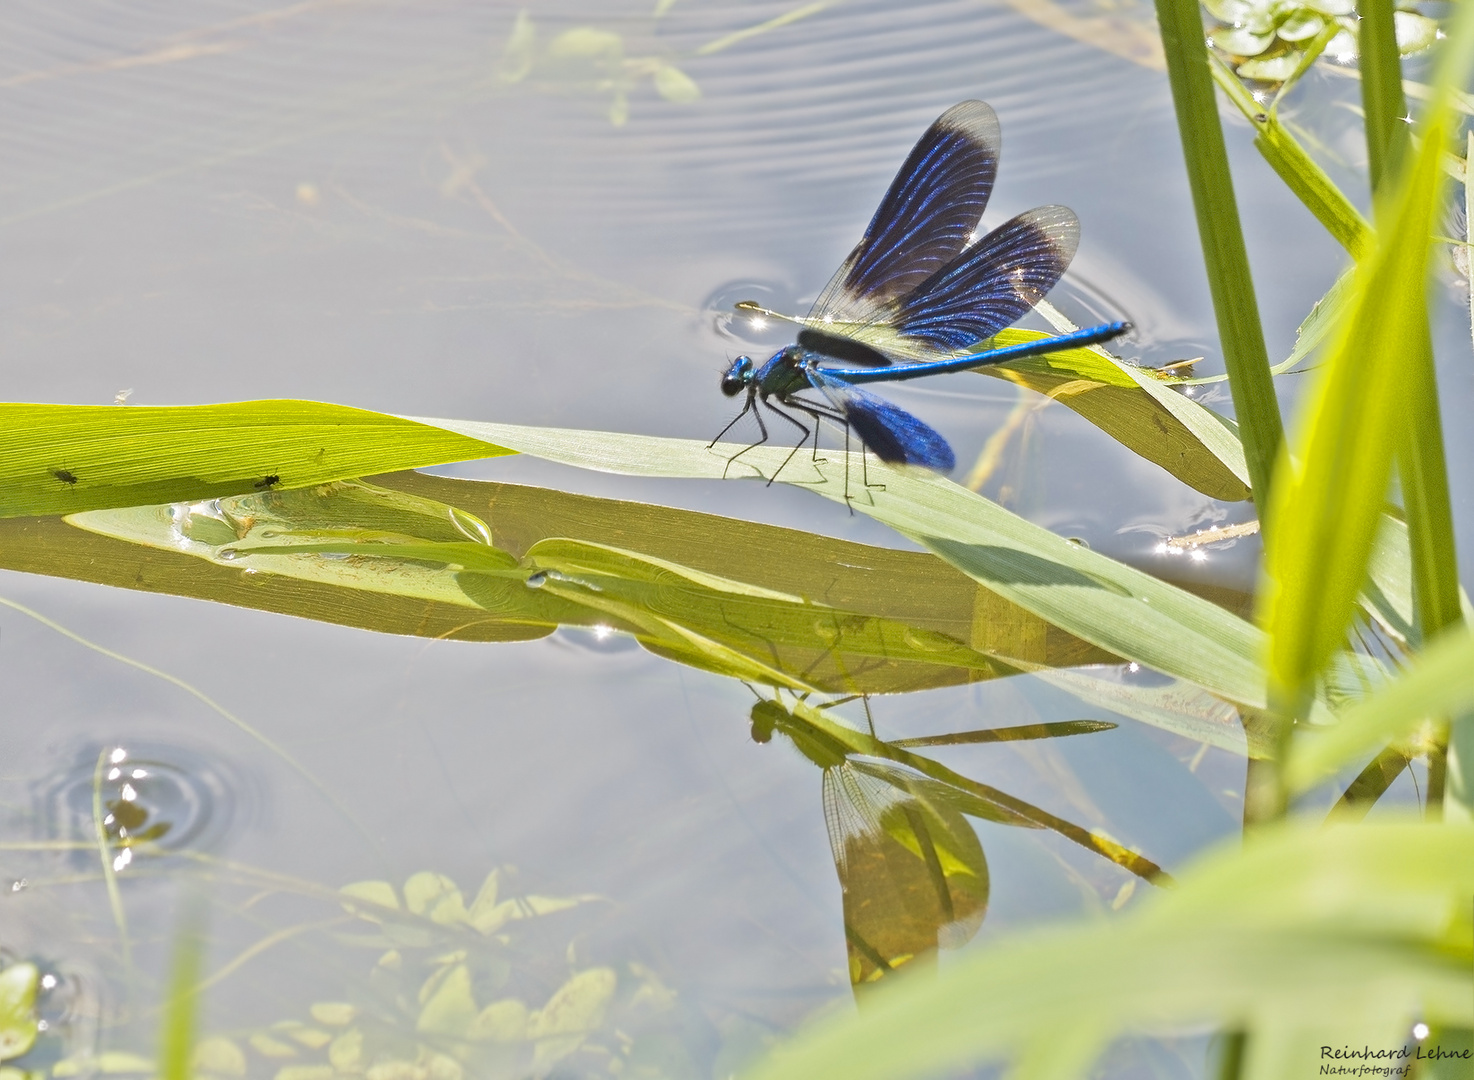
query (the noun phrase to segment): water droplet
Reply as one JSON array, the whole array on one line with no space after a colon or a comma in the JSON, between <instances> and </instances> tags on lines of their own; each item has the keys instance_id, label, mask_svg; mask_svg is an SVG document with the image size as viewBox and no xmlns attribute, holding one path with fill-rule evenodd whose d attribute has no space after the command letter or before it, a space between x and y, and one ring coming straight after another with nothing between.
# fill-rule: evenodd
<instances>
[{"instance_id":1,"label":"water droplet","mask_svg":"<svg viewBox=\"0 0 1474 1080\"><path fill-rule=\"evenodd\" d=\"M767 315L763 309L775 309L780 313L789 313L809 306L794 300L791 291L768 284L749 281L736 281L725 284L708 296L702 306L717 333L727 338L759 344L792 341L794 327L784 320ZM745 302L742 309L735 307L740 302Z\"/></svg>"},{"instance_id":2,"label":"water droplet","mask_svg":"<svg viewBox=\"0 0 1474 1080\"><path fill-rule=\"evenodd\" d=\"M240 784L222 762L175 746L135 747L114 752L132 758L129 770L111 769L101 780L102 827L115 844L148 844L139 855L179 850L208 850L217 846L232 827ZM39 834L50 840L84 838L90 843L95 839L94 797L96 749L80 749L73 765L51 774L34 797L39 805L34 817ZM96 847L89 852L78 849L75 859L95 863Z\"/></svg>"},{"instance_id":3,"label":"water droplet","mask_svg":"<svg viewBox=\"0 0 1474 1080\"><path fill-rule=\"evenodd\" d=\"M29 881L25 877L12 881L10 889L12 893L17 893L22 891L29 887Z\"/></svg>"},{"instance_id":4,"label":"water droplet","mask_svg":"<svg viewBox=\"0 0 1474 1080\"><path fill-rule=\"evenodd\" d=\"M566 646L573 646L580 650L601 653L616 653L638 650L640 645L633 636L607 624L597 624L589 627L567 626L562 627L552 635L552 640Z\"/></svg>"},{"instance_id":5,"label":"water droplet","mask_svg":"<svg viewBox=\"0 0 1474 1080\"><path fill-rule=\"evenodd\" d=\"M49 990L55 987L58 982L57 976L52 973L45 973L40 980L40 985L44 990Z\"/></svg>"},{"instance_id":6,"label":"water droplet","mask_svg":"<svg viewBox=\"0 0 1474 1080\"><path fill-rule=\"evenodd\" d=\"M540 571L532 574L526 578L524 584L530 588L540 588L546 583L548 576L546 572Z\"/></svg>"},{"instance_id":7,"label":"water droplet","mask_svg":"<svg viewBox=\"0 0 1474 1080\"><path fill-rule=\"evenodd\" d=\"M222 561L232 561L243 557L241 553L236 549L227 547L219 549L216 554L216 558Z\"/></svg>"},{"instance_id":8,"label":"water droplet","mask_svg":"<svg viewBox=\"0 0 1474 1080\"><path fill-rule=\"evenodd\" d=\"M458 531L474 542L488 546L494 546L491 533L486 523L476 516L455 507L448 507L449 516L452 523Z\"/></svg>"},{"instance_id":9,"label":"water droplet","mask_svg":"<svg viewBox=\"0 0 1474 1080\"><path fill-rule=\"evenodd\" d=\"M126 749L120 747L113 750L108 758L114 765L126 760L128 754Z\"/></svg>"}]
</instances>

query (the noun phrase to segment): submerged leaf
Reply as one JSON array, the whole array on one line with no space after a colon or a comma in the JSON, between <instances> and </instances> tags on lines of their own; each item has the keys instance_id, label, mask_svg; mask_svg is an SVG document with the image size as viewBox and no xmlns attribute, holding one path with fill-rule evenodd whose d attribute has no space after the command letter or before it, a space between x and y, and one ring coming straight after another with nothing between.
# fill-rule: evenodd
<instances>
[{"instance_id":1,"label":"submerged leaf","mask_svg":"<svg viewBox=\"0 0 1474 1080\"><path fill-rule=\"evenodd\" d=\"M1277 32L1279 37L1286 41L1296 42L1310 39L1322 32L1326 25L1324 18L1310 10L1300 10L1291 14L1279 27Z\"/></svg>"},{"instance_id":2,"label":"submerged leaf","mask_svg":"<svg viewBox=\"0 0 1474 1080\"><path fill-rule=\"evenodd\" d=\"M653 79L657 92L666 100L679 103L687 103L700 99L702 95L700 88L693 79L675 66L663 63L654 73Z\"/></svg>"},{"instance_id":3,"label":"submerged leaf","mask_svg":"<svg viewBox=\"0 0 1474 1080\"><path fill-rule=\"evenodd\" d=\"M352 883L341 887L339 891L344 897L366 901L372 905L385 908L396 909L400 907L398 897L392 885L384 881L371 880ZM352 913L374 917L372 910L346 902L343 907Z\"/></svg>"},{"instance_id":4,"label":"submerged leaf","mask_svg":"<svg viewBox=\"0 0 1474 1080\"><path fill-rule=\"evenodd\" d=\"M1294 50L1277 56L1263 58L1257 57L1245 61L1236 68L1239 77L1266 82L1285 82L1295 73L1304 55Z\"/></svg>"},{"instance_id":5,"label":"submerged leaf","mask_svg":"<svg viewBox=\"0 0 1474 1080\"><path fill-rule=\"evenodd\" d=\"M446 973L422 1006L416 1024L416 1030L421 1033L457 1039L468 1035L479 1012L474 1000L470 972L465 964L457 964Z\"/></svg>"},{"instance_id":6,"label":"submerged leaf","mask_svg":"<svg viewBox=\"0 0 1474 1080\"><path fill-rule=\"evenodd\" d=\"M1230 27L1216 28L1208 35L1213 44L1225 52L1238 56L1253 57L1267 49L1274 41L1276 35L1272 29L1260 32L1256 32L1247 27Z\"/></svg>"},{"instance_id":7,"label":"submerged leaf","mask_svg":"<svg viewBox=\"0 0 1474 1080\"><path fill-rule=\"evenodd\" d=\"M578 1049L586 1037L601 1026L617 985L617 976L611 968L596 968L577 973L555 992L544 1007L527 1018L526 1038L535 1041L532 1074L543 1075L553 1065Z\"/></svg>"},{"instance_id":8,"label":"submerged leaf","mask_svg":"<svg viewBox=\"0 0 1474 1080\"><path fill-rule=\"evenodd\" d=\"M531 70L535 55L536 27L525 9L519 12L505 46L499 76L502 81L512 83L522 80Z\"/></svg>"},{"instance_id":9,"label":"submerged leaf","mask_svg":"<svg viewBox=\"0 0 1474 1080\"><path fill-rule=\"evenodd\" d=\"M466 1033L467 1037L474 1040L486 1040L505 1043L519 1042L526 1039L529 1013L525 1004L515 999L504 999L488 1005L478 1014Z\"/></svg>"},{"instance_id":10,"label":"submerged leaf","mask_svg":"<svg viewBox=\"0 0 1474 1080\"><path fill-rule=\"evenodd\" d=\"M1438 24L1435 20L1417 12L1400 10L1394 12L1394 20L1396 39L1399 51L1404 56L1423 50L1431 46L1437 41L1439 32Z\"/></svg>"},{"instance_id":11,"label":"submerged leaf","mask_svg":"<svg viewBox=\"0 0 1474 1080\"><path fill-rule=\"evenodd\" d=\"M403 891L406 907L411 913L428 917L435 922L451 926L467 921L467 913L461 892L452 880L444 875L425 871L414 874L406 880Z\"/></svg>"},{"instance_id":12,"label":"submerged leaf","mask_svg":"<svg viewBox=\"0 0 1474 1080\"><path fill-rule=\"evenodd\" d=\"M589 26L571 28L560 34L550 43L548 51L550 56L562 58L617 58L623 55L623 39L618 33Z\"/></svg>"},{"instance_id":13,"label":"submerged leaf","mask_svg":"<svg viewBox=\"0 0 1474 1080\"><path fill-rule=\"evenodd\" d=\"M39 1032L38 1023L34 1010L40 975L37 965L26 962L11 963L0 972L0 1061L16 1058L28 1052L34 1044Z\"/></svg>"},{"instance_id":14,"label":"submerged leaf","mask_svg":"<svg viewBox=\"0 0 1474 1080\"><path fill-rule=\"evenodd\" d=\"M247 1064L244 1052L237 1043L219 1035L201 1040L195 1049L192 1058L192 1066L197 1072L237 1076L246 1074Z\"/></svg>"}]
</instances>

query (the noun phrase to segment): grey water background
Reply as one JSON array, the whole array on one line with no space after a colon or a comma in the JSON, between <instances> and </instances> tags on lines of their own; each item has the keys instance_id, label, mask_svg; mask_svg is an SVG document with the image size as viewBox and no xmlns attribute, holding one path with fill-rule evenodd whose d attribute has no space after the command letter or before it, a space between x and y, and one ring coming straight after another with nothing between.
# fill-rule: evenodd
<instances>
[{"instance_id":1,"label":"grey water background","mask_svg":"<svg viewBox=\"0 0 1474 1080\"><path fill-rule=\"evenodd\" d=\"M1067 203L1083 220L1081 252L1053 301L1076 320L1127 317L1139 328L1124 351L1148 364L1203 355L1200 374L1222 371L1165 74L1046 28L1004 2L839 3L704 55L701 46L795 10L789 3L677 3L657 19L647 2L530 6L541 41L581 24L621 34L627 57L667 57L700 86L699 101L663 101L645 77L630 90L626 123L611 123L612 95L570 64L507 82L503 54L518 5L374 2L10 5L0 17L0 355L8 400L176 405L259 398L312 398L398 413L710 438L733 414L715 383L730 356L771 351L782 337L742 338L726 314L737 298L801 312L850 248L916 136L949 104L977 96L998 110L1005 148L987 225L1041 202ZM814 768L793 753L749 740L746 688L578 631L527 644L479 645L394 638L255 612L4 572L0 595L204 692L300 759L320 789L180 689L88 649L14 610L0 608L0 810L9 840L42 840L64 825L102 747L172 765L193 787L202 848L328 885L439 870L471 892L491 867L514 863L531 892L604 894L606 947L658 959L677 992L789 1022L847 998L843 929ZM946 759L975 778L1110 830L1170 869L1236 826L1241 766L1219 753L1196 775L1172 740L1126 722L1117 732L1031 747L962 749ZM1065 408L1041 410L987 492L1043 525L1160 572L1249 587L1253 540L1187 568L1155 553L1162 537L1252 517L1249 506L1216 504L1118 446ZM1296 326L1344 264L1338 249L1257 158L1245 126L1229 123L1230 150L1272 359L1290 352ZM896 547L908 542L805 491L747 483L651 482L500 458L440 471L707 510ZM983 938L1099 905L1075 852L1056 838L979 824L993 874ZM100 886L57 904L22 855L0 851L0 875L28 886L0 894L0 949L55 958L103 988L114 975L114 952L75 931L84 901L106 913ZM874 702L881 734L906 735L1105 713L1015 680ZM889 394L947 435L964 470L1017 401L1010 385L965 374ZM269 1020L330 991L270 952L215 989L210 1009ZM1318 73L1297 93L1337 182L1361 192L1354 82ZM1438 328L1456 514L1467 538L1469 434L1454 418L1469 400L1467 324L1451 294ZM175 907L168 881L123 873L125 896L163 941ZM1074 4L1058 10L1150 23L1148 6ZM1202 390L1215 409L1232 409L1223 388ZM1287 409L1303 379L1280 380Z\"/></svg>"}]
</instances>

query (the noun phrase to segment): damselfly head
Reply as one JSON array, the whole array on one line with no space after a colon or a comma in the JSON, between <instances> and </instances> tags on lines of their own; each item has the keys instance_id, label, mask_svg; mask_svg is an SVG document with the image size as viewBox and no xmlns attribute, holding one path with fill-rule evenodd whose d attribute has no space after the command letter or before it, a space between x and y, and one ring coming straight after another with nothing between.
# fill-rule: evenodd
<instances>
[{"instance_id":1,"label":"damselfly head","mask_svg":"<svg viewBox=\"0 0 1474 1080\"><path fill-rule=\"evenodd\" d=\"M726 396L732 397L738 394L752 382L754 366L750 357L743 355L734 360L722 377L720 385L722 393Z\"/></svg>"}]
</instances>

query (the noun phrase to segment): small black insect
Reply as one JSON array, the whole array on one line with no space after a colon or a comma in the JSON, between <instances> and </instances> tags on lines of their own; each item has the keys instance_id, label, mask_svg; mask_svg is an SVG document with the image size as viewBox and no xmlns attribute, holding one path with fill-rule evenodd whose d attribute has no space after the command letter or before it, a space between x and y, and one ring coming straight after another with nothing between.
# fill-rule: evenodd
<instances>
[{"instance_id":1,"label":"small black insect","mask_svg":"<svg viewBox=\"0 0 1474 1080\"><path fill-rule=\"evenodd\" d=\"M259 490L269 489L280 483L280 475L272 474L264 477L253 486Z\"/></svg>"},{"instance_id":2,"label":"small black insect","mask_svg":"<svg viewBox=\"0 0 1474 1080\"><path fill-rule=\"evenodd\" d=\"M53 477L60 481L69 485L75 485L78 481L77 476L70 471L65 469L53 469L49 471Z\"/></svg>"}]
</instances>

